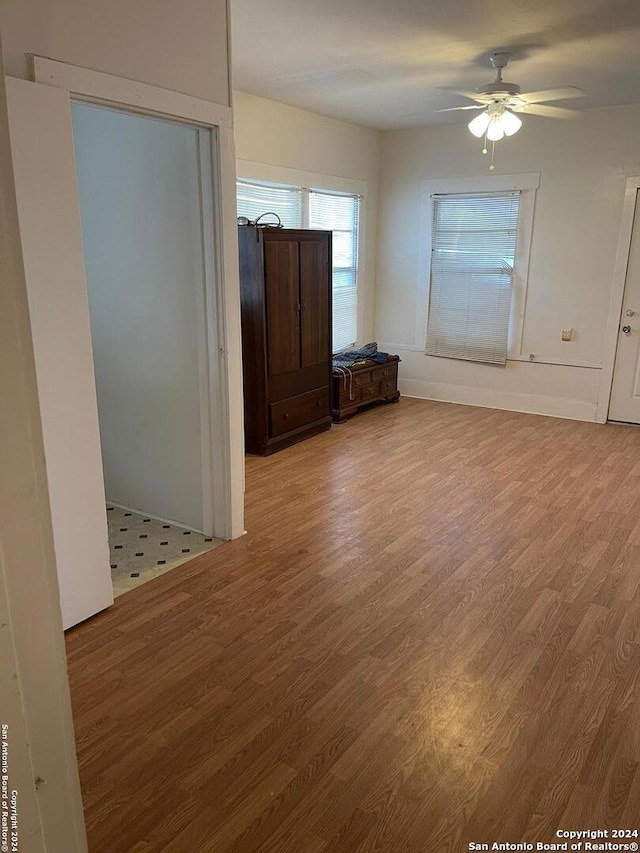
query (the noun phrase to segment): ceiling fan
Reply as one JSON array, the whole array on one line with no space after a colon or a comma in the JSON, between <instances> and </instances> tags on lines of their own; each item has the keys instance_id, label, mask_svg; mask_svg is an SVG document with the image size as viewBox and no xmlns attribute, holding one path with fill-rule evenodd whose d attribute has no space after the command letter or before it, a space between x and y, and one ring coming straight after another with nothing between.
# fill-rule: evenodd
<instances>
[{"instance_id":1,"label":"ceiling fan","mask_svg":"<svg viewBox=\"0 0 640 853\"><path fill-rule=\"evenodd\" d=\"M552 118L575 118L578 114L575 110L549 105L542 102L567 99L584 96L584 91L575 87L570 87L523 93L520 86L503 80L502 73L510 59L510 52L494 52L489 57L491 64L496 70L496 77L493 82L480 86L475 92L463 91L456 92L461 96L476 101L476 104L449 108L437 111L442 112L465 110L484 110L468 124L470 132L479 138L485 137L483 153L487 153L487 139L494 144L505 136L511 136L521 128L523 122L515 113L524 113ZM493 156L490 169L494 169Z\"/></svg>"}]
</instances>

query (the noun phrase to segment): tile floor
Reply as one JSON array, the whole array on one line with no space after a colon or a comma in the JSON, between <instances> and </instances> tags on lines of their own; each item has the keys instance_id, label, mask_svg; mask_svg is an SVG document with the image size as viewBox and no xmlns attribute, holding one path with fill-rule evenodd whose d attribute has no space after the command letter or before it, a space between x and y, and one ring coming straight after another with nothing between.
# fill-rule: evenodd
<instances>
[{"instance_id":1,"label":"tile floor","mask_svg":"<svg viewBox=\"0 0 640 853\"><path fill-rule=\"evenodd\" d=\"M111 570L115 597L181 564L199 554L212 549L222 544L222 540L206 537L194 531L170 524L108 504L107 509Z\"/></svg>"}]
</instances>

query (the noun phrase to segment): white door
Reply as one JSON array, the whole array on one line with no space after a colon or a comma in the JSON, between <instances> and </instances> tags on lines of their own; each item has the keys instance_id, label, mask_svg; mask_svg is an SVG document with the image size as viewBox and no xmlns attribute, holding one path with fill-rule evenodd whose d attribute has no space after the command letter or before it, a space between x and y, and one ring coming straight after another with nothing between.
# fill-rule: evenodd
<instances>
[{"instance_id":1,"label":"white door","mask_svg":"<svg viewBox=\"0 0 640 853\"><path fill-rule=\"evenodd\" d=\"M65 91L21 80L7 79L7 95L11 143L40 408L63 622L65 629L113 604L103 481L83 251L74 162L69 97Z\"/></svg>"},{"instance_id":2,"label":"white door","mask_svg":"<svg viewBox=\"0 0 640 853\"><path fill-rule=\"evenodd\" d=\"M636 196L633 228L619 331L609 415L610 420L620 421L640 424L640 191Z\"/></svg>"}]
</instances>

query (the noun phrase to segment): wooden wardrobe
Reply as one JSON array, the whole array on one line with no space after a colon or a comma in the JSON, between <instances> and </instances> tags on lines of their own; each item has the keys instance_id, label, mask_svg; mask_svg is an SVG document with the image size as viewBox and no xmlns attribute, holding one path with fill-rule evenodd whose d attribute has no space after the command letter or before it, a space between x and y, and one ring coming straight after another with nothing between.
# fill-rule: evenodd
<instances>
[{"instance_id":1,"label":"wooden wardrobe","mask_svg":"<svg viewBox=\"0 0 640 853\"><path fill-rule=\"evenodd\" d=\"M331 311L332 293L331 232L239 226L239 241L246 451L266 455L331 427Z\"/></svg>"}]
</instances>

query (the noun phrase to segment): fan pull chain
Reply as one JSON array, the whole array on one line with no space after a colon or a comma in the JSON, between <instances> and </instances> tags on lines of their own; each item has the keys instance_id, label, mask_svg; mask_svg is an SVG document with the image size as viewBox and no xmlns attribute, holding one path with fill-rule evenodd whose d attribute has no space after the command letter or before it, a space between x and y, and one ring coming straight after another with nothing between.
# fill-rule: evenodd
<instances>
[{"instance_id":1,"label":"fan pull chain","mask_svg":"<svg viewBox=\"0 0 640 853\"><path fill-rule=\"evenodd\" d=\"M492 141L491 156L491 162L489 168L490 171L493 171L495 168L494 164L495 148L495 140ZM483 156L488 154L487 141L487 136L485 132L483 148L482 151Z\"/></svg>"}]
</instances>

